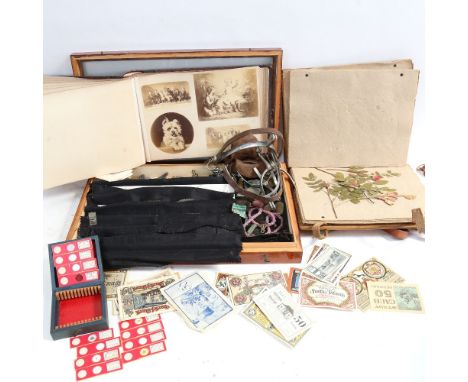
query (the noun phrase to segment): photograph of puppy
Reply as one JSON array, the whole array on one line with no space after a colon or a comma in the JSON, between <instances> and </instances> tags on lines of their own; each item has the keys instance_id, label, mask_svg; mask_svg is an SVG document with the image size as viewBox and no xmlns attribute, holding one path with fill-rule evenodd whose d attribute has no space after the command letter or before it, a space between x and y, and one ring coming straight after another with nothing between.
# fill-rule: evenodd
<instances>
[{"instance_id":1,"label":"photograph of puppy","mask_svg":"<svg viewBox=\"0 0 468 382\"><path fill-rule=\"evenodd\" d=\"M166 147L171 147L175 151L180 151L185 150L185 143L184 138L182 134L182 127L180 123L177 119L173 119L171 122L168 118L164 118L162 123L163 135L163 142Z\"/></svg>"},{"instance_id":2,"label":"photograph of puppy","mask_svg":"<svg viewBox=\"0 0 468 382\"><path fill-rule=\"evenodd\" d=\"M150 107L163 104L178 103L183 103L190 102L191 98L190 96L189 83L185 81L178 82L170 82L157 84L145 85L141 89L143 100L145 107Z\"/></svg>"},{"instance_id":3,"label":"photograph of puppy","mask_svg":"<svg viewBox=\"0 0 468 382\"><path fill-rule=\"evenodd\" d=\"M190 145L192 143L194 134L193 127L189 120L184 116L178 113L169 112L171 113L165 113L159 116L153 123L151 129L151 138L154 145L159 149L167 153L179 153L187 149Z\"/></svg>"}]
</instances>

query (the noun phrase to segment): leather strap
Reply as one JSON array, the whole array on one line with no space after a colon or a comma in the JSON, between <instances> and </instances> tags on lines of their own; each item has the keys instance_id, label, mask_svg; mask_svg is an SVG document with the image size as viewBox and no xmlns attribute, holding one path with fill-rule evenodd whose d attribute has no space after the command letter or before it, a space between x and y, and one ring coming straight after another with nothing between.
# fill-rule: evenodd
<instances>
[{"instance_id":1,"label":"leather strap","mask_svg":"<svg viewBox=\"0 0 468 382\"><path fill-rule=\"evenodd\" d=\"M275 140L260 141L251 143L247 143L245 147L242 145L237 147L232 150L225 152L225 150L235 142L240 139L245 137L249 135L262 134L274 134L278 139L279 142L278 155L279 158L283 150L283 146L284 140L283 136L278 130L271 128L260 128L258 129L252 129L244 131L238 134L231 138L227 141L213 158L212 161L214 163L219 163L223 161L229 156L236 152L247 148L254 147L267 147L272 144Z\"/></svg>"},{"instance_id":2,"label":"leather strap","mask_svg":"<svg viewBox=\"0 0 468 382\"><path fill-rule=\"evenodd\" d=\"M247 197L251 199L258 200L266 204L272 201L279 201L281 198L282 190L275 195L269 197L265 197L254 193L244 189L240 187L236 181L234 180L229 171L226 164L222 164L223 175L225 179L232 188L238 193Z\"/></svg>"},{"instance_id":3,"label":"leather strap","mask_svg":"<svg viewBox=\"0 0 468 382\"><path fill-rule=\"evenodd\" d=\"M322 230L322 226L326 224L323 222L318 222L320 223L316 223L312 226L312 230L313 236L319 239L325 239L328 235L328 231L326 230Z\"/></svg>"},{"instance_id":4,"label":"leather strap","mask_svg":"<svg viewBox=\"0 0 468 382\"><path fill-rule=\"evenodd\" d=\"M278 130L270 128L259 128L257 129L252 129L241 132L228 140L210 161L211 163L220 165L222 169L224 178L233 189L238 193L254 200L259 200L265 204L274 201L280 201L283 189L281 185L277 193L271 196L263 196L249 191L240 187L236 180L232 177L231 172L229 167L232 163L232 155L243 150L261 147L269 148L274 143L276 139L279 141L278 152L277 156L281 155L283 148L284 139L282 134ZM265 141L247 142L233 148L232 145L243 138L257 134L264 134L273 135L275 138L270 138ZM280 185L282 181L280 169L278 166L278 174ZM231 162L226 164L225 160L231 156ZM227 151L228 147L232 148Z\"/></svg>"}]
</instances>

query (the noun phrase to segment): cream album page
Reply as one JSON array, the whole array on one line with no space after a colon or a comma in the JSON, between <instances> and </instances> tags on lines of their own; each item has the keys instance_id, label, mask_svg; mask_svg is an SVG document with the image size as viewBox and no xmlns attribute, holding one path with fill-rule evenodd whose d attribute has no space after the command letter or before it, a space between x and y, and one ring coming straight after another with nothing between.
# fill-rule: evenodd
<instances>
[{"instance_id":1,"label":"cream album page","mask_svg":"<svg viewBox=\"0 0 468 382\"><path fill-rule=\"evenodd\" d=\"M216 153L228 139L242 131L262 127L265 123L267 112L265 98L267 93L266 70L256 67L197 72L184 72L148 75L144 75L134 78L138 100L147 161L152 161L201 158L208 157Z\"/></svg>"}]
</instances>

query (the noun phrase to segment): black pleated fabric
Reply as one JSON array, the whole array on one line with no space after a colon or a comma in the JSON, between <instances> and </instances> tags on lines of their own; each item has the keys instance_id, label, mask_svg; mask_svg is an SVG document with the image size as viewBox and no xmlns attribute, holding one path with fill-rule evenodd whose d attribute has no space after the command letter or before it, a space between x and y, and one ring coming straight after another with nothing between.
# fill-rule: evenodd
<instances>
[{"instance_id":1,"label":"black pleated fabric","mask_svg":"<svg viewBox=\"0 0 468 382\"><path fill-rule=\"evenodd\" d=\"M140 187L128 190L119 189L116 185L148 186L150 182L170 184L173 179L145 180L109 182L100 181L94 182L87 197L88 202L78 232L80 238L95 234L99 235L104 269L112 269L168 265L174 263L204 264L226 262L240 262L243 229L240 217L232 212L233 194L202 189L194 187ZM192 183L197 178L184 178ZM175 184L181 184L181 179L175 179Z\"/></svg>"},{"instance_id":2,"label":"black pleated fabric","mask_svg":"<svg viewBox=\"0 0 468 382\"><path fill-rule=\"evenodd\" d=\"M242 248L241 235L235 232L211 227L204 227L193 231L181 234L151 234L123 235L100 238L104 269L114 269L126 267L137 267L167 265L173 263L194 263L199 264L225 262L240 262L239 254Z\"/></svg>"},{"instance_id":3,"label":"black pleated fabric","mask_svg":"<svg viewBox=\"0 0 468 382\"><path fill-rule=\"evenodd\" d=\"M129 202L172 202L210 200L227 200L232 201L233 195L229 193L220 192L192 187L143 187L127 190L114 187L100 187L98 192L95 187L92 192L87 195L87 203L88 207L100 205L106 205Z\"/></svg>"},{"instance_id":4,"label":"black pleated fabric","mask_svg":"<svg viewBox=\"0 0 468 382\"><path fill-rule=\"evenodd\" d=\"M113 204L102 206L88 206L84 209L87 213L91 212L95 212L98 217L101 215L127 215L131 216L136 215L166 215L170 216L171 214L182 213L188 214L193 213L204 213L202 214L218 213L222 214L231 213L232 199L225 200L219 199L221 200L202 200L198 201L172 202L168 201L164 202L128 202Z\"/></svg>"},{"instance_id":5,"label":"black pleated fabric","mask_svg":"<svg viewBox=\"0 0 468 382\"><path fill-rule=\"evenodd\" d=\"M149 216L141 215L134 216L120 215L105 215L95 219L95 224L91 225L87 217L82 217L78 235L82 237L94 235L102 236L113 236L129 234L147 234L156 233L169 234L190 232L202 227L216 227L242 234L241 220L239 216L234 214L211 215L203 214L174 214L170 216L162 215Z\"/></svg>"}]
</instances>

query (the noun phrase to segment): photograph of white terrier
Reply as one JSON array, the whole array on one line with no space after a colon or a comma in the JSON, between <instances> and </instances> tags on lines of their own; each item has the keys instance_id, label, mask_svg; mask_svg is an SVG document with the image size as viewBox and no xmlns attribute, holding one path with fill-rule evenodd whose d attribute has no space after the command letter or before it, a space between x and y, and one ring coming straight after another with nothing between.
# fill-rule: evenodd
<instances>
[{"instance_id":1,"label":"photograph of white terrier","mask_svg":"<svg viewBox=\"0 0 468 382\"><path fill-rule=\"evenodd\" d=\"M151 138L155 146L159 149L167 153L171 153L173 154L181 152L187 149L193 141L193 136L194 134L192 125L188 119L179 113L164 113L155 120L151 128Z\"/></svg>"},{"instance_id":2,"label":"photograph of white terrier","mask_svg":"<svg viewBox=\"0 0 468 382\"><path fill-rule=\"evenodd\" d=\"M163 144L167 147L171 147L175 151L180 151L185 150L185 143L184 138L182 134L182 127L177 119L171 121L167 118L165 118L162 123L163 135Z\"/></svg>"}]
</instances>

